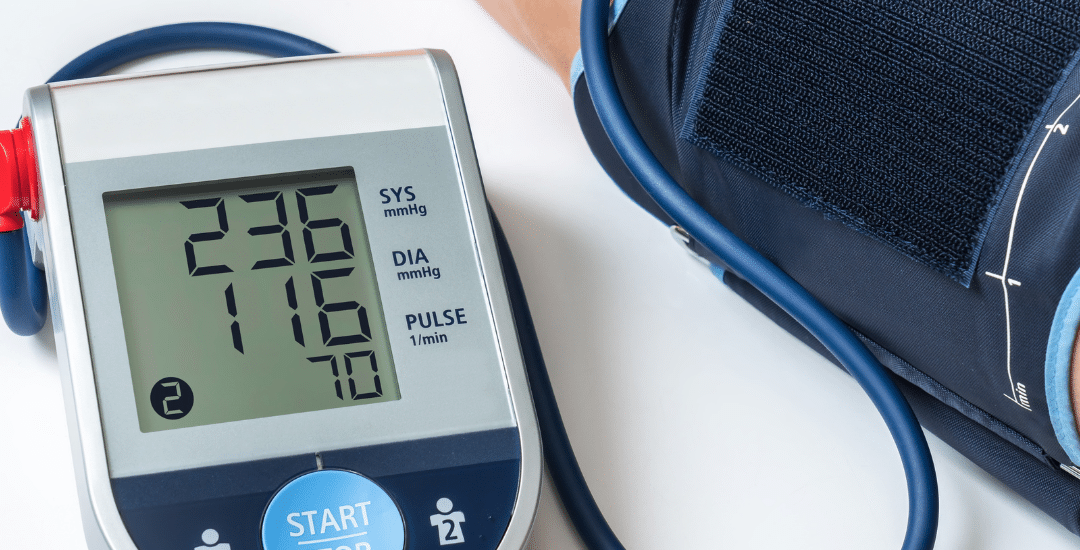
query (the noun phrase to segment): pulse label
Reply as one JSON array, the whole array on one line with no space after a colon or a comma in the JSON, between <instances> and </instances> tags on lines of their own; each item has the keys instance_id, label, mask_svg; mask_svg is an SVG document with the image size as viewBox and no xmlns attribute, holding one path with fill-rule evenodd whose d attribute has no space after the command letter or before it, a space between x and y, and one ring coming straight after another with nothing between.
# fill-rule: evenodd
<instances>
[{"instance_id":1,"label":"pulse label","mask_svg":"<svg viewBox=\"0 0 1080 550\"><path fill-rule=\"evenodd\" d=\"M442 328L450 326L467 324L465 313L465 308L454 308L441 311L429 311L406 315L407 330ZM434 332L414 334L409 336L412 346L424 346L449 342L449 336L444 332L434 331Z\"/></svg>"},{"instance_id":2,"label":"pulse label","mask_svg":"<svg viewBox=\"0 0 1080 550\"><path fill-rule=\"evenodd\" d=\"M445 309L441 313L437 311L431 311L405 315L408 330L412 330L415 328L434 328L456 325L460 325L467 324L464 308Z\"/></svg>"}]
</instances>

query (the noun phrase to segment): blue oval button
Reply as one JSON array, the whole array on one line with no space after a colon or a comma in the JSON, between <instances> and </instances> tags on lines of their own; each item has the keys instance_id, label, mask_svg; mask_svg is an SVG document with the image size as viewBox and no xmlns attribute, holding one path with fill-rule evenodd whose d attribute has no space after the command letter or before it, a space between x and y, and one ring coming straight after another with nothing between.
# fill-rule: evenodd
<instances>
[{"instance_id":1,"label":"blue oval button","mask_svg":"<svg viewBox=\"0 0 1080 550\"><path fill-rule=\"evenodd\" d=\"M402 515L393 500L375 483L359 474L338 470L321 470L298 477L281 488L271 501L263 517L262 526L263 550L403 550L405 533Z\"/></svg>"}]
</instances>

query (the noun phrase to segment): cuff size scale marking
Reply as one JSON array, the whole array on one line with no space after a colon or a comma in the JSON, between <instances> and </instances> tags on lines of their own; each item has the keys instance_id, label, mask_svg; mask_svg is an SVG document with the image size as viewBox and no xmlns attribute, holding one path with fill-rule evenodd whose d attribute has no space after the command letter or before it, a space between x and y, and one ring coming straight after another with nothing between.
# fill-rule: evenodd
<instances>
[{"instance_id":1,"label":"cuff size scale marking","mask_svg":"<svg viewBox=\"0 0 1080 550\"><path fill-rule=\"evenodd\" d=\"M370 56L321 56L68 82L33 88L26 95L24 128L32 121L41 183L40 224L48 281L85 525L90 548L410 550L439 547L521 549L538 505L541 465L539 435L456 74L447 54L435 50Z\"/></svg>"}]
</instances>

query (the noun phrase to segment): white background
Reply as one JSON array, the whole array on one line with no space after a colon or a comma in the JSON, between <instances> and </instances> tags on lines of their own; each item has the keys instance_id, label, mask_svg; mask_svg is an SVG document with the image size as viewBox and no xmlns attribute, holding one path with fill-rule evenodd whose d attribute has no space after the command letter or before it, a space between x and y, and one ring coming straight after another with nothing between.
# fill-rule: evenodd
<instances>
[{"instance_id":1,"label":"white background","mask_svg":"<svg viewBox=\"0 0 1080 550\"><path fill-rule=\"evenodd\" d=\"M430 47L449 50L458 67L486 188L515 251L566 425L585 475L614 530L629 549L706 548L793 548L858 549L899 548L904 531L907 502L901 465L883 423L854 381L758 314L682 251L663 227L621 194L593 159L579 131L570 99L557 77L506 34L470 0L312 1L305 2L217 0L176 2L43 0L4 3L0 90L0 107L14 124L26 88L41 83L71 58L108 39L149 26L196 20L245 22L283 29L351 53ZM51 326L40 335L22 339L0 328L0 545L11 549L50 548L74 550L84 548ZM930 435L939 476L942 509L939 549L1076 548L1080 540ZM540 550L581 548L550 486L546 485L531 547ZM131 70L247 59L241 54L187 54L135 65Z\"/></svg>"}]
</instances>

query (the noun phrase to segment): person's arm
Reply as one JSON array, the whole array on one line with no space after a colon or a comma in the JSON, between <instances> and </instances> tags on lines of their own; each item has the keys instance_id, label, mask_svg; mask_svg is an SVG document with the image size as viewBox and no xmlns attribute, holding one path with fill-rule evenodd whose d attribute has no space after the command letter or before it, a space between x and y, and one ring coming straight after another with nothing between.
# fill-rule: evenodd
<instances>
[{"instance_id":1,"label":"person's arm","mask_svg":"<svg viewBox=\"0 0 1080 550\"><path fill-rule=\"evenodd\" d=\"M580 14L580 0L476 0L505 30L555 70L569 91L570 66L579 47L578 25Z\"/></svg>"}]
</instances>

